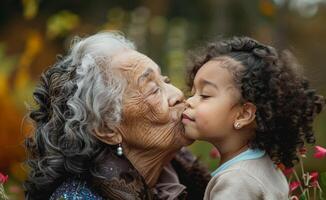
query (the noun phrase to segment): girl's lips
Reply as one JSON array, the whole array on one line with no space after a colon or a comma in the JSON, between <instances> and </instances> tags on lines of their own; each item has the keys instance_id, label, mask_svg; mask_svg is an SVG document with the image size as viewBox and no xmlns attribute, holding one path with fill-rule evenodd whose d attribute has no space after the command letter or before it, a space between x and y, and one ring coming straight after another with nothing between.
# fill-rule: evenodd
<instances>
[{"instance_id":1,"label":"girl's lips","mask_svg":"<svg viewBox=\"0 0 326 200\"><path fill-rule=\"evenodd\" d=\"M182 116L183 121L185 119L186 120L195 121L187 115L183 113Z\"/></svg>"}]
</instances>

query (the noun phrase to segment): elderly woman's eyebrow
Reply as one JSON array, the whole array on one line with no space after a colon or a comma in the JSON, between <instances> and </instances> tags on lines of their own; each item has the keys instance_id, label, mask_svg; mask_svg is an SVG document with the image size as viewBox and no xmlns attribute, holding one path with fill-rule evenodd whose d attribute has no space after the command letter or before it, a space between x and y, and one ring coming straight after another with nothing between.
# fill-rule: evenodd
<instances>
[{"instance_id":1,"label":"elderly woman's eyebrow","mask_svg":"<svg viewBox=\"0 0 326 200\"><path fill-rule=\"evenodd\" d=\"M162 74L161 68L157 66L157 68L159 72L159 74Z\"/></svg>"},{"instance_id":2,"label":"elderly woman's eyebrow","mask_svg":"<svg viewBox=\"0 0 326 200\"><path fill-rule=\"evenodd\" d=\"M138 84L142 81L146 79L148 79L149 76L154 73L154 70L151 68L147 68L144 73L143 73L138 77L137 84Z\"/></svg>"}]
</instances>

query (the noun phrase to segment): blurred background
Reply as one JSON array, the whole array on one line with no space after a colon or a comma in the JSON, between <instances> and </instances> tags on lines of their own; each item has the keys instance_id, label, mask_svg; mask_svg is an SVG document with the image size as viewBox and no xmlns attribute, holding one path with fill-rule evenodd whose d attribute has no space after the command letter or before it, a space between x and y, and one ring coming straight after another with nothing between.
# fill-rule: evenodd
<instances>
[{"instance_id":1,"label":"blurred background","mask_svg":"<svg viewBox=\"0 0 326 200\"><path fill-rule=\"evenodd\" d=\"M23 199L21 183L26 178L26 171L23 164L25 153L23 146L24 137L31 132L31 128L26 119L27 110L26 105L33 104L32 93L42 71L55 62L56 56L65 53L70 44L70 40L75 36L85 36L104 30L121 30L128 38L136 43L139 51L149 56L161 66L163 73L169 76L174 84L181 89L185 88L185 68L189 51L201 45L205 42L222 37L246 35L279 48L286 48L292 50L303 66L306 75L318 92L326 96L326 0L192 0L94 0L90 1L84 0L0 0L0 7L0 171L9 175L9 182L6 188L12 199ZM205 162L211 169L215 169L218 161L211 149L211 145L203 142L197 142L189 148ZM326 146L326 112L318 117L314 126L317 137L317 145ZM317 160L311 157L312 147L308 147L308 158L304 161L307 169L322 172L326 172L326 160Z\"/></svg>"}]
</instances>

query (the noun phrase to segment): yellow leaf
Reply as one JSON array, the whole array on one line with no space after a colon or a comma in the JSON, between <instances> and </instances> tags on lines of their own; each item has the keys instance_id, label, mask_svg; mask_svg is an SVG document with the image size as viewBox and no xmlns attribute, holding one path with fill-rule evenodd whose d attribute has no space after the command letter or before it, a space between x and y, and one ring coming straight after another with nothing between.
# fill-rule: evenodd
<instances>
[{"instance_id":1,"label":"yellow leaf","mask_svg":"<svg viewBox=\"0 0 326 200\"><path fill-rule=\"evenodd\" d=\"M22 55L19 61L18 68L18 70L15 81L15 86L19 89L23 89L31 80L29 73L29 68L31 64L37 55L38 55L42 48L43 44L41 35L37 32L31 32L28 37L26 42L26 46Z\"/></svg>"},{"instance_id":2,"label":"yellow leaf","mask_svg":"<svg viewBox=\"0 0 326 200\"><path fill-rule=\"evenodd\" d=\"M271 17L275 15L276 10L275 5L270 1L272 0L260 0L259 4L259 8L262 14L266 16Z\"/></svg>"},{"instance_id":3,"label":"yellow leaf","mask_svg":"<svg viewBox=\"0 0 326 200\"><path fill-rule=\"evenodd\" d=\"M38 1L36 0L22 0L23 8L23 14L26 20L27 19L33 19L36 15L38 11Z\"/></svg>"},{"instance_id":4,"label":"yellow leaf","mask_svg":"<svg viewBox=\"0 0 326 200\"><path fill-rule=\"evenodd\" d=\"M50 17L47 23L47 37L52 39L60 36L64 36L79 25L79 16L69 11L60 11L60 12Z\"/></svg>"}]
</instances>

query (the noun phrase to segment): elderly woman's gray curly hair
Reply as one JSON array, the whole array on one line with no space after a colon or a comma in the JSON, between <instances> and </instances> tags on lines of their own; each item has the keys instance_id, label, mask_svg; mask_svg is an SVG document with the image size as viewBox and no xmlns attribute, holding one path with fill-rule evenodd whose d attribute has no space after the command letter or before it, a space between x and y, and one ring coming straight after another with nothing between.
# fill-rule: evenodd
<instances>
[{"instance_id":1,"label":"elderly woman's gray curly hair","mask_svg":"<svg viewBox=\"0 0 326 200\"><path fill-rule=\"evenodd\" d=\"M75 39L67 56L61 58L52 66L42 73L40 81L33 94L36 104L36 108L31 110L29 115L35 126L34 134L26 139L25 143L29 154L27 162L29 169L29 176L24 185L26 190L26 199L47 199L59 184L66 178L70 176L77 176L81 178L87 178L93 176L97 176L95 163L109 146L102 143L91 134L94 129L104 130L115 124L120 122L122 113L122 96L126 81L110 68L110 61L115 53L128 49L135 49L134 45L118 33L110 32L96 34L84 39Z\"/></svg>"}]
</instances>

